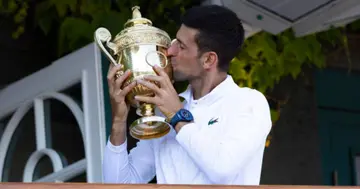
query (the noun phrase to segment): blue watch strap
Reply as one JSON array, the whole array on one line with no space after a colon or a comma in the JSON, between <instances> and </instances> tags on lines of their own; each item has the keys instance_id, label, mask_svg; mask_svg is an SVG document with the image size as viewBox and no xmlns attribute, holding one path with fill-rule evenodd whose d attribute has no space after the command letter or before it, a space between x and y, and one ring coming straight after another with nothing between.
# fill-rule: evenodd
<instances>
[{"instance_id":1,"label":"blue watch strap","mask_svg":"<svg viewBox=\"0 0 360 189\"><path fill-rule=\"evenodd\" d=\"M170 121L170 123L173 127L174 126L179 122L189 122L193 121L193 117L190 111L189 111L185 109L180 109L172 118Z\"/></svg>"},{"instance_id":2,"label":"blue watch strap","mask_svg":"<svg viewBox=\"0 0 360 189\"><path fill-rule=\"evenodd\" d=\"M175 114L171 119L170 121L170 125L174 126L179 122L178 119L179 121L178 114Z\"/></svg>"}]
</instances>

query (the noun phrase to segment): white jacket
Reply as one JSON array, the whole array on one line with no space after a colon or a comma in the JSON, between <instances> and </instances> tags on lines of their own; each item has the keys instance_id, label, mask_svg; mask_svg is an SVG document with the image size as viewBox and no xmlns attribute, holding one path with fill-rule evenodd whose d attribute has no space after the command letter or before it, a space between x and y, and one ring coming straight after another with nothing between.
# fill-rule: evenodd
<instances>
[{"instance_id":1,"label":"white jacket","mask_svg":"<svg viewBox=\"0 0 360 189\"><path fill-rule=\"evenodd\" d=\"M260 181L262 162L266 139L271 127L271 117L268 102L262 93L252 89L238 87L229 75L227 79L205 96L195 101L192 96L190 87L179 95L185 98L184 107L192 112L195 121L182 127L178 134L172 129L169 134L159 139L145 140L139 141L136 147L127 154L127 142L119 146L114 146L108 141L104 155L104 183L148 183L156 176L158 184L220 184L243 185L258 185Z\"/></svg>"}]
</instances>

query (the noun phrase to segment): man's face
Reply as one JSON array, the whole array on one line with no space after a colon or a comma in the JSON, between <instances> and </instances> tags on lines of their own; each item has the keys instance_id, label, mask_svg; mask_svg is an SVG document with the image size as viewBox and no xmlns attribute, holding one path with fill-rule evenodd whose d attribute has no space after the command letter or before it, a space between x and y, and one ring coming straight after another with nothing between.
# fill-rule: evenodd
<instances>
[{"instance_id":1,"label":"man's face","mask_svg":"<svg viewBox=\"0 0 360 189\"><path fill-rule=\"evenodd\" d=\"M200 76L204 71L198 55L198 49L197 45L195 41L195 35L197 34L197 30L189 28L184 25L182 25L178 31L176 36L176 40L172 44L168 50L168 55L170 59L171 57L171 61L173 68L173 76L175 81L182 81L191 80Z\"/></svg>"}]
</instances>

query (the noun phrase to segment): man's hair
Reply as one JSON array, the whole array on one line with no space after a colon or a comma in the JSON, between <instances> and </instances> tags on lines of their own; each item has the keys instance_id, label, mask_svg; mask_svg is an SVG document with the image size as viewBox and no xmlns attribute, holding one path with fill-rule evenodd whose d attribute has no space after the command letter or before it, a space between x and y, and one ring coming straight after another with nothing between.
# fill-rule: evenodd
<instances>
[{"instance_id":1,"label":"man's hair","mask_svg":"<svg viewBox=\"0 0 360 189\"><path fill-rule=\"evenodd\" d=\"M221 71L228 71L230 62L236 55L240 50L244 40L244 29L242 25L241 21L234 12L222 6L216 5L205 5L193 7L186 11L182 18L182 24L188 27L198 30L199 33L195 36L195 42L197 43L199 50L200 55L205 52L212 51L216 52L219 60L218 64Z\"/></svg>"}]
</instances>

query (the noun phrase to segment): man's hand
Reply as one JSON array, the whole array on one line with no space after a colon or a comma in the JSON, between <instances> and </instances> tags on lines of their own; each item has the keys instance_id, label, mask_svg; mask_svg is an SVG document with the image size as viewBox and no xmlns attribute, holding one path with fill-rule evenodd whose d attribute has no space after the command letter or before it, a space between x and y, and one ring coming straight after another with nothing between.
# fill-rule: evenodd
<instances>
[{"instance_id":1,"label":"man's hand","mask_svg":"<svg viewBox=\"0 0 360 189\"><path fill-rule=\"evenodd\" d=\"M131 75L131 71L127 71L122 75L118 77L116 76L118 71L120 70L120 66L114 66L110 64L107 77L108 81L109 93L112 112L112 129L110 139L111 143L115 145L119 145L125 142L126 138L126 124L130 106L125 99L127 94L136 86L136 82L133 82L125 87L121 88L126 79Z\"/></svg>"},{"instance_id":2,"label":"man's hand","mask_svg":"<svg viewBox=\"0 0 360 189\"><path fill-rule=\"evenodd\" d=\"M180 110L183 106L173 85L168 76L164 71L163 69L157 66L154 66L154 70L157 74L157 76L151 75L144 76L144 80L139 80L137 81L138 83L143 85L154 91L155 95L154 97L138 96L135 97L136 100L147 103L155 104L160 110L167 118L171 118L176 112ZM159 87L153 83L149 82L152 81L159 83L160 87Z\"/></svg>"}]
</instances>

